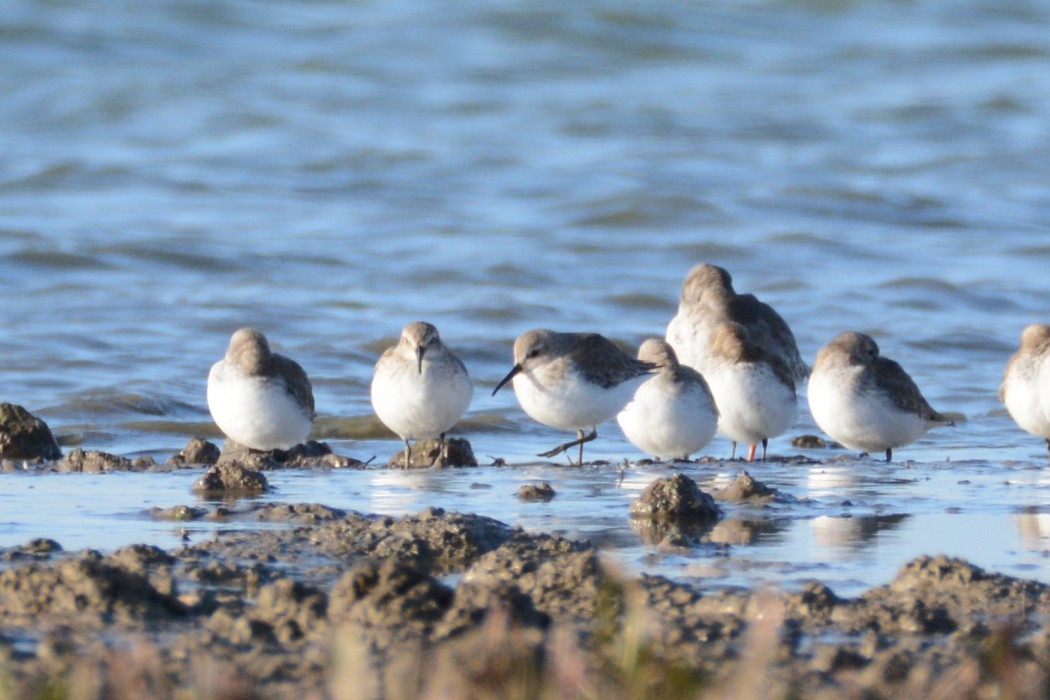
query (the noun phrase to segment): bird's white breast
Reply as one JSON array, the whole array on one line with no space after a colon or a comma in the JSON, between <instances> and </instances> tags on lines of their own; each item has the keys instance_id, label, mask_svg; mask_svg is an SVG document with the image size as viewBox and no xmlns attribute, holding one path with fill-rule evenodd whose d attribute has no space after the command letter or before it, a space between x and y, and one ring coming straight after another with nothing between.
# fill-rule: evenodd
<instances>
[{"instance_id":1,"label":"bird's white breast","mask_svg":"<svg viewBox=\"0 0 1050 700\"><path fill-rule=\"evenodd\" d=\"M744 363L708 362L708 371L705 375L715 400L720 415L718 425L719 430L736 442L755 444L763 440L780 435L793 425L797 416L797 400L793 389L782 382L766 363Z\"/></svg>"},{"instance_id":2,"label":"bird's white breast","mask_svg":"<svg viewBox=\"0 0 1050 700\"><path fill-rule=\"evenodd\" d=\"M371 400L376 414L384 424L403 439L417 440L437 437L452 428L468 409L472 398L473 386L466 372L451 359L441 363L424 361L422 374L414 358L411 362L379 362L371 387Z\"/></svg>"},{"instance_id":3,"label":"bird's white breast","mask_svg":"<svg viewBox=\"0 0 1050 700\"><path fill-rule=\"evenodd\" d=\"M844 370L814 372L810 379L808 394L811 412L819 427L832 438L849 448L867 452L878 452L914 442L928 430L929 425L919 415L899 409L887 394L859 391L856 376L863 368L849 368Z\"/></svg>"},{"instance_id":4,"label":"bird's white breast","mask_svg":"<svg viewBox=\"0 0 1050 700\"><path fill-rule=\"evenodd\" d=\"M522 371L513 378L514 391L524 411L536 421L555 428L577 430L592 428L616 415L630 400L636 388L646 379L646 374L607 388L589 381L580 373L572 369L566 369L563 363L549 363L538 367Z\"/></svg>"},{"instance_id":5,"label":"bird's white breast","mask_svg":"<svg viewBox=\"0 0 1050 700\"><path fill-rule=\"evenodd\" d=\"M213 419L226 436L247 447L259 450L287 449L304 441L309 435L312 421L305 407L299 404L280 381L253 376L246 376L229 368L224 360L216 363L210 370L207 391L208 406Z\"/></svg>"},{"instance_id":6,"label":"bird's white breast","mask_svg":"<svg viewBox=\"0 0 1050 700\"><path fill-rule=\"evenodd\" d=\"M700 384L676 384L668 376L658 375L643 382L628 405L618 414L617 419L624 433L632 443L642 451L657 457L685 458L708 444L715 434L717 426L717 413L711 398Z\"/></svg>"}]
</instances>

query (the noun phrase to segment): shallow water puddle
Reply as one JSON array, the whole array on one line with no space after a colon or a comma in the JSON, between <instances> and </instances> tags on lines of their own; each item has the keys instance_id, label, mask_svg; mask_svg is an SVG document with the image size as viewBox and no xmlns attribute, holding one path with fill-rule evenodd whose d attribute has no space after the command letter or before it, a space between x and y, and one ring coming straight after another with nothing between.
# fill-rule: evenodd
<instances>
[{"instance_id":1,"label":"shallow water puddle","mask_svg":"<svg viewBox=\"0 0 1050 700\"><path fill-rule=\"evenodd\" d=\"M779 462L747 465L752 476L779 491L775 498L764 503L720 503L725 517L713 527L683 533L692 546L669 548L657 546L667 531L647 529L627 517L628 505L651 480L681 469L710 492L729 484L745 465L741 462L568 467L552 464L415 472L380 469L333 471L279 471L266 474L275 490L258 500L270 502L318 502L331 507L397 516L433 507L483 514L532 531L556 532L591 540L608 552L610 560L627 571L659 574L709 587L759 584L793 589L808 579L819 578L841 595L853 595L890 580L900 565L922 554L949 554L1013 575L1050 581L1050 493L1050 474L1038 465L1021 462L995 464L987 461L895 464L860 460L802 464ZM117 473L97 475L9 474L2 478L0 546L19 545L34 537L52 537L68 550L87 548L106 550L141 541L167 548L232 531L282 527L249 520L175 522L152 520L148 510L179 505L217 506L218 502L200 502L188 491L199 470L184 470L171 473ZM549 481L558 493L551 502L522 502L515 495L521 484Z\"/></svg>"}]
</instances>

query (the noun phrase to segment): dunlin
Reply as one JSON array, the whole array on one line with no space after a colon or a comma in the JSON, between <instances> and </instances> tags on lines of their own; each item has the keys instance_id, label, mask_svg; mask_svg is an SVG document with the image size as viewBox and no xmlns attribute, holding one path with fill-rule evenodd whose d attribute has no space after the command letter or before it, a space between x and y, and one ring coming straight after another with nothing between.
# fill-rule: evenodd
<instances>
[{"instance_id":1,"label":"dunlin","mask_svg":"<svg viewBox=\"0 0 1050 700\"><path fill-rule=\"evenodd\" d=\"M209 374L207 389L207 401L213 419L227 437L246 448L263 451L289 448L304 441L311 430L315 406L310 381L301 366L287 357L271 352L267 339L261 332L250 328L241 328L232 335L225 357L213 365Z\"/></svg>"},{"instance_id":2,"label":"dunlin","mask_svg":"<svg viewBox=\"0 0 1050 700\"><path fill-rule=\"evenodd\" d=\"M443 343L436 328L427 322L413 322L404 327L397 345L386 350L376 364L371 387L371 399L374 410L381 421L405 442L405 467L409 466L411 457L410 441L439 437L444 444L445 433L459 421L471 403L473 387L465 366ZM443 449L440 457L447 457Z\"/></svg>"},{"instance_id":3,"label":"dunlin","mask_svg":"<svg viewBox=\"0 0 1050 700\"><path fill-rule=\"evenodd\" d=\"M597 438L596 426L613 417L629 402L637 388L654 369L654 365L630 357L602 335L591 333L566 333L537 329L521 334L514 343L514 366L493 390L493 395L509 381L513 381L513 387L519 402L526 413L539 422L555 428L577 430L578 438L539 455L548 458L579 445L579 463L582 464L583 444Z\"/></svg>"},{"instance_id":4,"label":"dunlin","mask_svg":"<svg viewBox=\"0 0 1050 700\"><path fill-rule=\"evenodd\" d=\"M638 360L658 366L658 371L637 389L631 401L616 417L626 437L640 450L658 458L686 459L709 443L717 430L718 414L713 397L704 378L692 368L680 365L673 349L668 343L659 339L648 339L639 347Z\"/></svg>"},{"instance_id":5,"label":"dunlin","mask_svg":"<svg viewBox=\"0 0 1050 700\"><path fill-rule=\"evenodd\" d=\"M1023 430L1046 439L1050 450L1050 416L1045 409L1050 408L1050 376L1050 365L1047 361L1050 356L1050 326L1043 324L1033 324L1026 327L1021 334L1020 349L1008 360L999 394L1010 415Z\"/></svg>"},{"instance_id":6,"label":"dunlin","mask_svg":"<svg viewBox=\"0 0 1050 700\"><path fill-rule=\"evenodd\" d=\"M870 336L855 332L845 332L840 334L818 352L809 384L808 396L811 412L818 426L832 438L847 447L865 452L885 452L887 462L891 461L893 448L912 443L926 433L931 427L955 424L930 406L912 379L898 363L881 356L877 344Z\"/></svg>"},{"instance_id":7,"label":"dunlin","mask_svg":"<svg viewBox=\"0 0 1050 700\"><path fill-rule=\"evenodd\" d=\"M694 368L707 377L706 364L710 352L709 341L715 328L728 321L746 327L752 343L764 349L766 353L778 358L789 370L796 384L804 381L810 370L801 358L794 336L787 323L774 309L750 294L737 294L733 287L731 276L724 268L702 262L691 269L683 284L678 312L668 325L666 339L675 350L681 363Z\"/></svg>"},{"instance_id":8,"label":"dunlin","mask_svg":"<svg viewBox=\"0 0 1050 700\"><path fill-rule=\"evenodd\" d=\"M719 412L718 429L733 441L733 454L735 458L736 442L749 444L748 461L754 460L758 442L762 444L764 461L769 439L785 432L793 425L797 416L797 401L794 381L791 373L782 361L751 339L749 331L744 326L734 323L722 323L714 329L708 342L708 356L704 376L709 385Z\"/></svg>"}]
</instances>

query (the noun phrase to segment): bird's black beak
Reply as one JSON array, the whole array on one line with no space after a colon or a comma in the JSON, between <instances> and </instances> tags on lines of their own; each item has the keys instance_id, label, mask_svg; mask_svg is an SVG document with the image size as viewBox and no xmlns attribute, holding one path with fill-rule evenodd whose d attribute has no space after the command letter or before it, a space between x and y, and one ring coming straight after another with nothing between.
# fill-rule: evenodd
<instances>
[{"instance_id":1,"label":"bird's black beak","mask_svg":"<svg viewBox=\"0 0 1050 700\"><path fill-rule=\"evenodd\" d=\"M520 364L515 364L508 374L499 382L491 394L493 395L508 382L521 372L523 368Z\"/></svg>"},{"instance_id":2,"label":"bird's black beak","mask_svg":"<svg viewBox=\"0 0 1050 700\"><path fill-rule=\"evenodd\" d=\"M419 346L416 350L418 370L419 374L423 373L422 372L422 364L423 358L425 351L425 346Z\"/></svg>"}]
</instances>

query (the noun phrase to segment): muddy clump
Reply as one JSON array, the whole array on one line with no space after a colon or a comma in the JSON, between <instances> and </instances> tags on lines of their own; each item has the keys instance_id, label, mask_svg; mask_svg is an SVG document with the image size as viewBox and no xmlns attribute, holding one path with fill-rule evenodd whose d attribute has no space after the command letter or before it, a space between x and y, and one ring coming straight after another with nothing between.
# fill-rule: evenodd
<instances>
[{"instance_id":1,"label":"muddy clump","mask_svg":"<svg viewBox=\"0 0 1050 700\"><path fill-rule=\"evenodd\" d=\"M0 403L0 460L34 460L47 461L61 459L62 453L50 429L45 422L30 413L23 406L7 403Z\"/></svg>"},{"instance_id":2,"label":"muddy clump","mask_svg":"<svg viewBox=\"0 0 1050 700\"><path fill-rule=\"evenodd\" d=\"M684 549L698 544L705 533L710 530L721 517L721 511L710 495L702 491L694 480L683 474L679 473L672 476L658 479L649 484L630 506L631 526L645 543L665 549Z\"/></svg>"},{"instance_id":3,"label":"muddy clump","mask_svg":"<svg viewBox=\"0 0 1050 700\"><path fill-rule=\"evenodd\" d=\"M184 614L184 607L171 593L158 590L144 573L126 568L93 552L88 552L73 559L49 565L32 562L0 571L0 618L7 624L16 623L31 624L43 615L56 616L70 622L75 621L94 626L110 623L139 624L144 621L170 618Z\"/></svg>"},{"instance_id":4,"label":"muddy clump","mask_svg":"<svg viewBox=\"0 0 1050 700\"><path fill-rule=\"evenodd\" d=\"M63 550L60 544L52 539L44 538L36 538L23 545L6 548L0 548L0 560L9 562L29 560L48 560L54 555L62 552Z\"/></svg>"},{"instance_id":5,"label":"muddy clump","mask_svg":"<svg viewBox=\"0 0 1050 700\"><path fill-rule=\"evenodd\" d=\"M988 572L961 559L943 556L923 556L902 566L897 576L889 585L872 589L860 598L854 614L848 619L849 625L877 629L883 632L928 633L972 632L975 628L1024 620L1038 610L1045 610L1050 603L1050 587L1041 583Z\"/></svg>"},{"instance_id":6,"label":"muddy clump","mask_svg":"<svg viewBox=\"0 0 1050 700\"><path fill-rule=\"evenodd\" d=\"M891 583L848 600L816 580L787 593L706 586L700 578L681 583L659 576L618 575L603 567L595 546L557 536L526 533L489 518L434 509L399 518L364 515L316 504L251 504L209 509L193 517L267 521L272 528L222 531L168 551L145 545L126 546L105 557L93 551L66 553L54 542L38 540L0 552L0 655L7 685L15 697L45 697L40 690L65 679L87 680L115 697L345 697L369 687L375 697L582 697L804 697L808 698L983 697L1045 698L1050 654L1050 624L1040 612L1050 607L1050 586L991 573L957 558L921 557L904 565Z\"/></svg>"},{"instance_id":7,"label":"muddy clump","mask_svg":"<svg viewBox=\"0 0 1050 700\"><path fill-rule=\"evenodd\" d=\"M819 436L810 434L805 434L796 436L791 441L792 446L804 449L825 449L829 447L828 442Z\"/></svg>"},{"instance_id":8,"label":"muddy clump","mask_svg":"<svg viewBox=\"0 0 1050 700\"><path fill-rule=\"evenodd\" d=\"M168 459L167 463L176 466L204 465L209 466L218 462L222 451L216 444L199 437L192 437L181 451Z\"/></svg>"},{"instance_id":9,"label":"muddy clump","mask_svg":"<svg viewBox=\"0 0 1050 700\"><path fill-rule=\"evenodd\" d=\"M366 463L354 458L335 454L327 443L316 441L308 441L285 451L277 450L273 453L276 461L284 467L310 469L328 469L361 468L365 467Z\"/></svg>"},{"instance_id":10,"label":"muddy clump","mask_svg":"<svg viewBox=\"0 0 1050 700\"><path fill-rule=\"evenodd\" d=\"M393 556L441 571L452 570L498 548L514 536L515 530L492 518L471 514L449 513L439 508L429 508L418 515L401 518L385 517L370 521L366 529L357 534L355 542L362 552L373 558L389 558Z\"/></svg>"},{"instance_id":11,"label":"muddy clump","mask_svg":"<svg viewBox=\"0 0 1050 700\"><path fill-rule=\"evenodd\" d=\"M227 439L217 461L219 463L237 463L257 471L269 471L288 468L305 469L325 469L362 468L367 466L365 462L349 457L335 454L327 443L316 441L307 441L286 450L259 451L248 448L231 439Z\"/></svg>"},{"instance_id":12,"label":"muddy clump","mask_svg":"<svg viewBox=\"0 0 1050 700\"><path fill-rule=\"evenodd\" d=\"M464 582L468 582L477 589L497 589L510 583L531 599L535 608L552 619L579 624L586 624L597 604L600 587L605 578L596 549L589 544L549 535L530 536L520 532L498 548L479 558L464 574Z\"/></svg>"},{"instance_id":13,"label":"muddy clump","mask_svg":"<svg viewBox=\"0 0 1050 700\"><path fill-rule=\"evenodd\" d=\"M151 457L145 456L132 459L100 451L86 451L78 447L55 465L57 471L65 473L101 473L123 471L145 471L155 466L155 462Z\"/></svg>"},{"instance_id":14,"label":"muddy clump","mask_svg":"<svg viewBox=\"0 0 1050 700\"><path fill-rule=\"evenodd\" d=\"M648 485L630 507L631 518L641 519L707 522L717 520L722 513L710 495L702 491L694 480L683 474L679 473L673 476L657 479Z\"/></svg>"},{"instance_id":15,"label":"muddy clump","mask_svg":"<svg viewBox=\"0 0 1050 700\"><path fill-rule=\"evenodd\" d=\"M775 491L764 484L754 479L747 471L744 471L729 485L712 493L714 499L724 501L737 503L754 500L767 501L774 497Z\"/></svg>"},{"instance_id":16,"label":"muddy clump","mask_svg":"<svg viewBox=\"0 0 1050 700\"><path fill-rule=\"evenodd\" d=\"M426 638L451 606L454 594L452 589L441 583L417 565L392 559L386 559L379 563L369 562L356 567L336 583L332 590L329 606L332 623L353 624L379 646L386 647L397 641Z\"/></svg>"},{"instance_id":17,"label":"muddy clump","mask_svg":"<svg viewBox=\"0 0 1050 700\"><path fill-rule=\"evenodd\" d=\"M421 440L414 443L411 447L411 459L406 467L410 469L431 468L450 468L473 467L478 466L471 444L465 438L448 438L443 446L440 440L436 439ZM391 468L406 468L405 459L405 450L400 450L389 458L388 463Z\"/></svg>"},{"instance_id":18,"label":"muddy clump","mask_svg":"<svg viewBox=\"0 0 1050 700\"><path fill-rule=\"evenodd\" d=\"M166 508L154 507L149 510L148 514L151 519L181 522L188 522L198 520L204 517L208 513L207 509L188 506L183 505Z\"/></svg>"},{"instance_id":19,"label":"muddy clump","mask_svg":"<svg viewBox=\"0 0 1050 700\"><path fill-rule=\"evenodd\" d=\"M555 497L556 492L549 482L544 481L538 484L526 484L521 486L516 493L516 497L520 500L527 502L548 502Z\"/></svg>"},{"instance_id":20,"label":"muddy clump","mask_svg":"<svg viewBox=\"0 0 1050 700\"><path fill-rule=\"evenodd\" d=\"M253 495L264 493L269 490L269 483L261 472L249 468L238 462L220 462L209 468L192 486L192 490L199 495L209 497Z\"/></svg>"}]
</instances>

